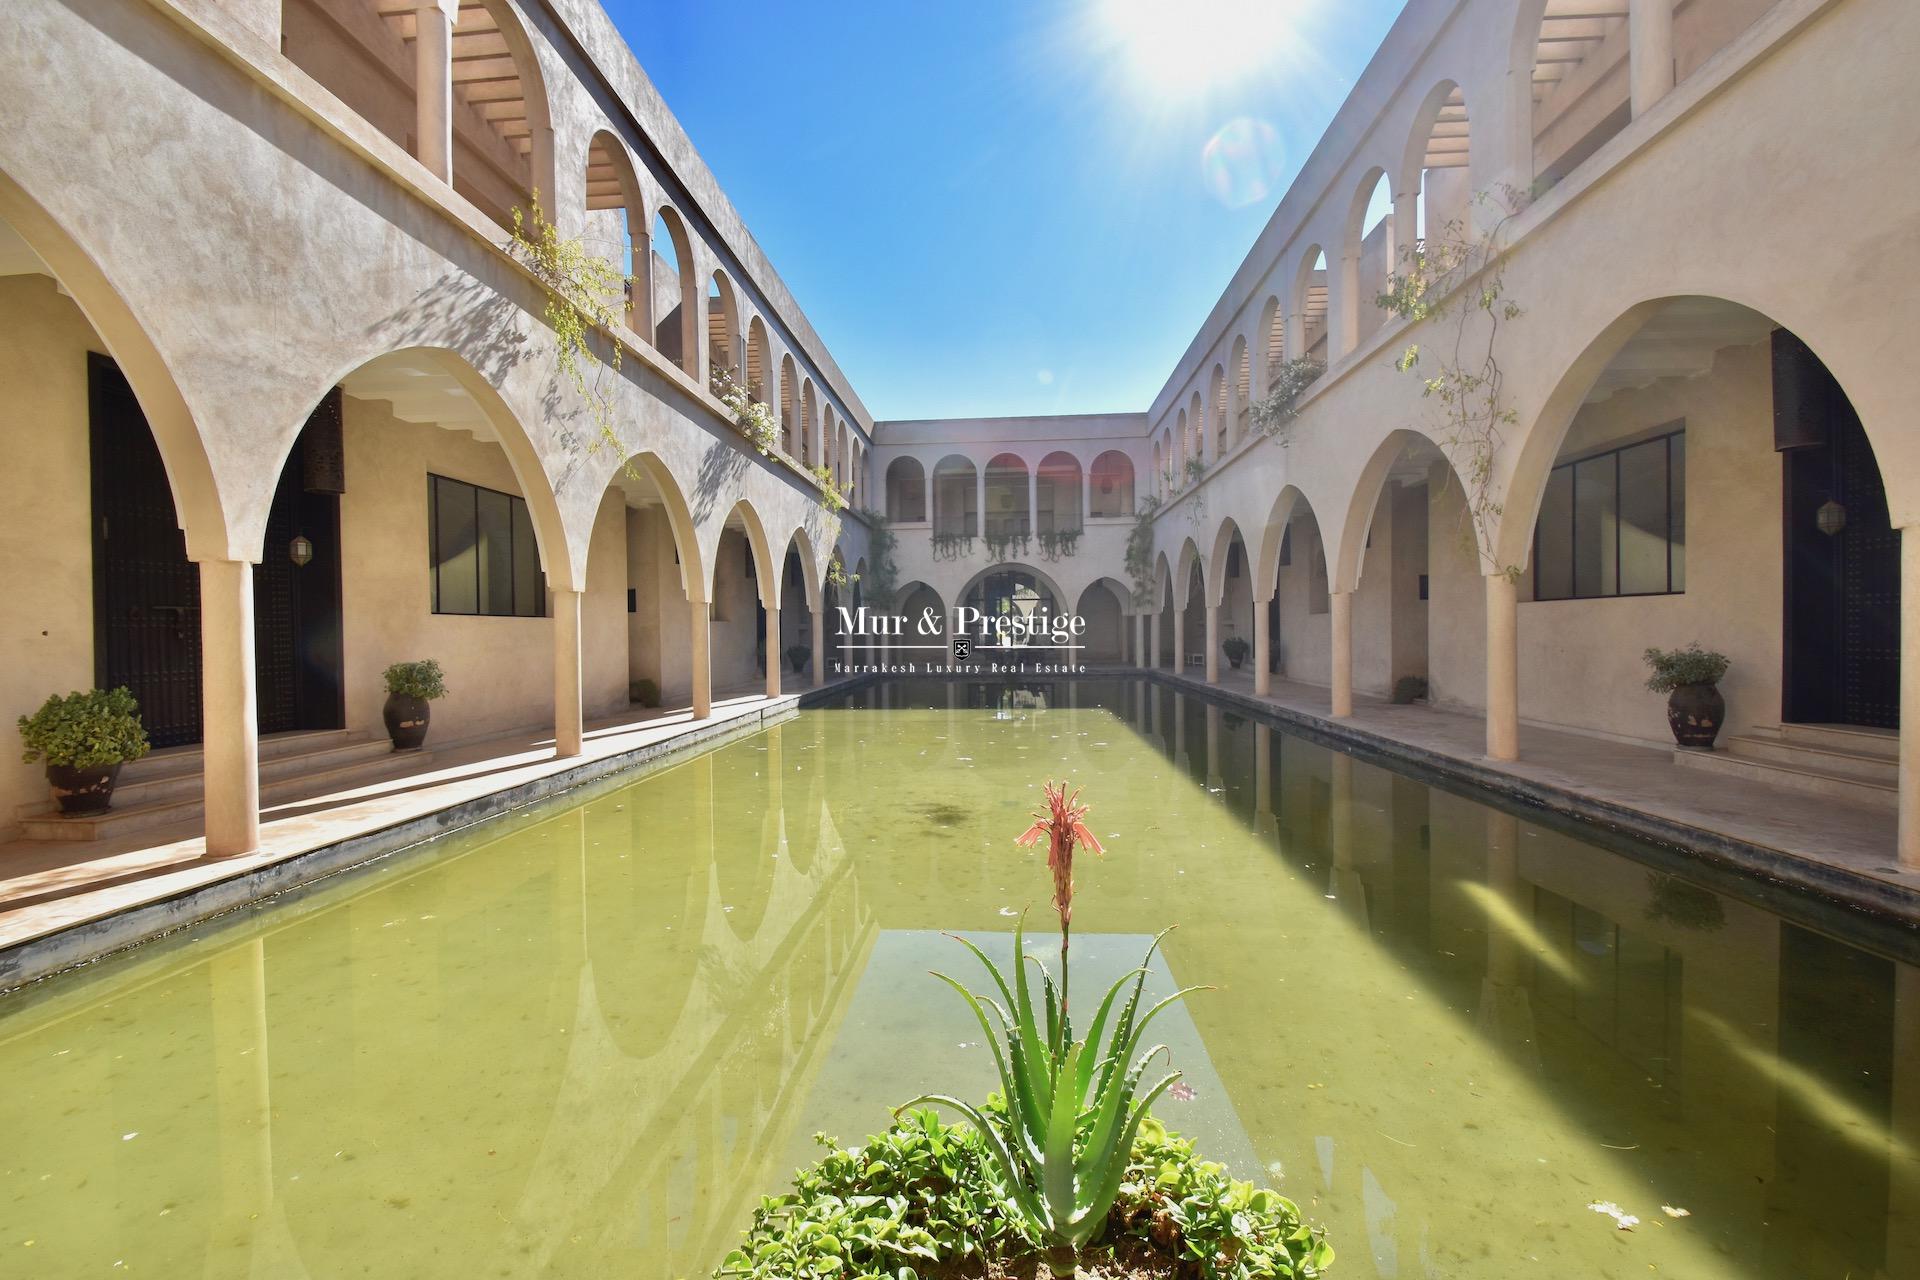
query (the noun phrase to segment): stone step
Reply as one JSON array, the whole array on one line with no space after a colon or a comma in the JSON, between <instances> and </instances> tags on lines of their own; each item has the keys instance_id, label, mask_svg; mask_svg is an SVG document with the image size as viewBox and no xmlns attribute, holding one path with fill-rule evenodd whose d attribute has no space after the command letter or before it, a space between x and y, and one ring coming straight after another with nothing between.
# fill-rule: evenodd
<instances>
[{"instance_id":1,"label":"stone step","mask_svg":"<svg viewBox=\"0 0 1920 1280\"><path fill-rule=\"evenodd\" d=\"M1773 786L1891 809L1897 807L1898 793L1896 786L1859 777L1830 773L1793 764L1738 755L1725 751L1702 751L1681 748L1674 751L1674 762L1680 766L1710 773L1756 781Z\"/></svg>"},{"instance_id":2,"label":"stone step","mask_svg":"<svg viewBox=\"0 0 1920 1280\"><path fill-rule=\"evenodd\" d=\"M1749 736L1760 737L1828 751L1883 758L1890 761L1897 760L1899 745L1899 731L1846 725L1780 723L1753 726Z\"/></svg>"},{"instance_id":3,"label":"stone step","mask_svg":"<svg viewBox=\"0 0 1920 1280\"><path fill-rule=\"evenodd\" d=\"M1854 778L1891 787L1897 785L1897 755L1869 754L1812 745L1790 738L1768 736L1763 733L1732 736L1723 742L1724 750L1734 757L1790 767L1817 774Z\"/></svg>"},{"instance_id":4,"label":"stone step","mask_svg":"<svg viewBox=\"0 0 1920 1280\"><path fill-rule=\"evenodd\" d=\"M259 774L263 787L286 778L301 778L330 772L358 762L382 759L393 753L387 738L332 730L317 748L295 753L283 749L260 757ZM172 764L157 773L136 768L147 763L145 758L124 768L114 796L115 808L134 808L156 802L200 798L203 792L203 773L199 767L185 768ZM16 816L23 819L45 815L49 807L45 801L32 801L17 807Z\"/></svg>"},{"instance_id":5,"label":"stone step","mask_svg":"<svg viewBox=\"0 0 1920 1280\"><path fill-rule=\"evenodd\" d=\"M194 776L195 787L188 795L154 798L133 804L124 804L118 787L113 808L103 814L72 818L58 814L49 802L21 818L22 836L31 840L80 841L100 840L172 824L198 822L203 815L203 799ZM328 794L415 771L432 759L431 751L393 753L385 739L373 741L382 751L370 757L357 757L316 769L294 769L272 779L263 776L260 799L263 806ZM294 764L307 757L282 758Z\"/></svg>"}]
</instances>

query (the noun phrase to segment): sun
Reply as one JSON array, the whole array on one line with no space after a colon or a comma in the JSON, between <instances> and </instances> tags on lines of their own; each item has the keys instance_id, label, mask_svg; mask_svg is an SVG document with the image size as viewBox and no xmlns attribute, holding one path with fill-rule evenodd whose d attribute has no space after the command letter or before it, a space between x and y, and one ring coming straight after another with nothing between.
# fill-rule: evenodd
<instances>
[{"instance_id":1,"label":"sun","mask_svg":"<svg viewBox=\"0 0 1920 1280\"><path fill-rule=\"evenodd\" d=\"M1298 0L1097 0L1096 14L1104 33L1133 65L1136 76L1160 93L1171 95L1197 94L1243 77L1280 57L1295 41L1294 19L1300 7Z\"/></svg>"}]
</instances>

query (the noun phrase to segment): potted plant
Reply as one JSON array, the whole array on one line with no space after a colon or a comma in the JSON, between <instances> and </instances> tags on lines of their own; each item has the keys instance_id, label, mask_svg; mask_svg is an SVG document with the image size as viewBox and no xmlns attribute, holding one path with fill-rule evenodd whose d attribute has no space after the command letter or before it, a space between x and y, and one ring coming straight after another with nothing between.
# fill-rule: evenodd
<instances>
[{"instance_id":1,"label":"potted plant","mask_svg":"<svg viewBox=\"0 0 1920 1280\"><path fill-rule=\"evenodd\" d=\"M809 646L802 644L795 644L785 649L785 655L794 674L799 675L803 673L811 654L811 650Z\"/></svg>"},{"instance_id":2,"label":"potted plant","mask_svg":"<svg viewBox=\"0 0 1920 1280\"><path fill-rule=\"evenodd\" d=\"M1250 652L1250 645L1244 638L1237 636L1229 636L1222 643L1222 650L1233 669L1239 669Z\"/></svg>"},{"instance_id":3,"label":"potted plant","mask_svg":"<svg viewBox=\"0 0 1920 1280\"><path fill-rule=\"evenodd\" d=\"M1716 651L1703 650L1696 641L1685 648L1665 651L1648 647L1643 656L1652 672L1645 683L1649 690L1668 693L1668 721L1676 741L1682 747L1711 750L1725 718L1725 701L1716 686L1730 666L1730 658Z\"/></svg>"},{"instance_id":4,"label":"potted plant","mask_svg":"<svg viewBox=\"0 0 1920 1280\"><path fill-rule=\"evenodd\" d=\"M430 725L430 702L446 694L443 673L436 660L427 660L395 663L386 669L383 676L388 694L383 710L383 718L395 751L415 750L422 746Z\"/></svg>"},{"instance_id":5,"label":"potted plant","mask_svg":"<svg viewBox=\"0 0 1920 1280\"><path fill-rule=\"evenodd\" d=\"M107 812L122 764L146 755L151 745L138 716L138 704L126 687L109 690L74 691L65 696L53 695L31 716L20 716L17 722L24 746L23 760L29 764L44 760L47 780L60 812L70 815L87 815Z\"/></svg>"}]
</instances>

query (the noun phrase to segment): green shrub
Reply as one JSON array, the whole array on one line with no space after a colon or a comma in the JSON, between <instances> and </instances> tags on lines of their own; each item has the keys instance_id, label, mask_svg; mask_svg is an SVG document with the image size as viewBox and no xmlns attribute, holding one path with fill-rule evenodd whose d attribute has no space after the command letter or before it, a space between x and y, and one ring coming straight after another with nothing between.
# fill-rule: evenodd
<instances>
[{"instance_id":1,"label":"green shrub","mask_svg":"<svg viewBox=\"0 0 1920 1280\"><path fill-rule=\"evenodd\" d=\"M49 765L94 768L140 759L149 751L150 743L138 716L138 703L125 686L104 691L94 690L52 696L31 716L20 716L17 722L24 746L23 761L30 764L43 760Z\"/></svg>"},{"instance_id":2,"label":"green shrub","mask_svg":"<svg viewBox=\"0 0 1920 1280\"><path fill-rule=\"evenodd\" d=\"M1652 648L1645 649L1644 659L1652 672L1646 682L1646 688L1656 692L1668 692L1683 686L1699 684L1715 684L1724 677L1730 665L1730 658L1716 651L1705 650L1696 642L1692 642L1685 649L1663 650Z\"/></svg>"},{"instance_id":3,"label":"green shrub","mask_svg":"<svg viewBox=\"0 0 1920 1280\"><path fill-rule=\"evenodd\" d=\"M421 661L394 663L382 674L388 694L415 697L430 701L443 697L447 692L442 671L436 660L429 659Z\"/></svg>"},{"instance_id":4,"label":"green shrub","mask_svg":"<svg viewBox=\"0 0 1920 1280\"><path fill-rule=\"evenodd\" d=\"M910 1280L921 1275L984 1271L987 1264L1030 1257L1040 1249L992 1171L996 1163L975 1126L943 1124L930 1110L901 1114L892 1127L858 1147L841 1149L822 1134L815 1138L830 1150L819 1162L797 1172L792 1193L763 1199L739 1248L729 1254L715 1274L742 1280L791 1280L795 1277L830 1276L858 1280ZM1231 1179L1220 1166L1198 1159L1193 1146L1149 1116L1139 1130L1099 1241L1086 1251L1088 1263L1119 1250L1130 1262L1157 1255L1166 1274L1224 1280L1309 1280L1324 1275L1334 1256L1322 1233L1301 1223L1297 1206L1277 1193ZM996 1095L985 1109L989 1117L1004 1117L1004 1102Z\"/></svg>"},{"instance_id":5,"label":"green shrub","mask_svg":"<svg viewBox=\"0 0 1920 1280\"><path fill-rule=\"evenodd\" d=\"M629 691L630 703L649 708L654 708L660 706L660 696L658 686L653 680L644 678L630 682Z\"/></svg>"}]
</instances>

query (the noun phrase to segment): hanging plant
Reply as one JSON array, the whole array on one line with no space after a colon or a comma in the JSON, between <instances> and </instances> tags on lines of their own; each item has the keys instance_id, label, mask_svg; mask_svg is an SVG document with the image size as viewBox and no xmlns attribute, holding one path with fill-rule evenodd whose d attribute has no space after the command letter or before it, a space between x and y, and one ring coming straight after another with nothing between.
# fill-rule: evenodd
<instances>
[{"instance_id":1,"label":"hanging plant","mask_svg":"<svg viewBox=\"0 0 1920 1280\"><path fill-rule=\"evenodd\" d=\"M612 336L632 281L613 264L589 250L580 238L565 238L545 219L537 190L532 194L530 213L515 208L511 233L511 254L534 274L545 292L544 321L554 336L556 366L585 404L599 442L622 449L615 425L613 393L603 376L605 369L620 370L622 345ZM608 355L603 362L594 339L596 332L604 337Z\"/></svg>"},{"instance_id":2,"label":"hanging plant","mask_svg":"<svg viewBox=\"0 0 1920 1280\"><path fill-rule=\"evenodd\" d=\"M897 566L894 556L897 540L884 513L864 508L858 513L870 528L867 559L868 569L865 579L870 603L881 609L891 605L897 585Z\"/></svg>"},{"instance_id":3,"label":"hanging plant","mask_svg":"<svg viewBox=\"0 0 1920 1280\"><path fill-rule=\"evenodd\" d=\"M934 532L931 536L932 553L935 560L952 560L964 554L970 556L973 539L971 535L948 532Z\"/></svg>"},{"instance_id":4,"label":"hanging plant","mask_svg":"<svg viewBox=\"0 0 1920 1280\"><path fill-rule=\"evenodd\" d=\"M1023 558L1030 544L1029 534L1019 532L997 533L988 532L984 537L987 552L990 559L1003 560Z\"/></svg>"},{"instance_id":5,"label":"hanging plant","mask_svg":"<svg viewBox=\"0 0 1920 1280\"><path fill-rule=\"evenodd\" d=\"M1043 558L1052 561L1075 554L1081 533L1080 528L1051 531L1042 531L1038 537Z\"/></svg>"},{"instance_id":6,"label":"hanging plant","mask_svg":"<svg viewBox=\"0 0 1920 1280\"><path fill-rule=\"evenodd\" d=\"M747 388L743 387L725 370L714 370L710 388L734 416L734 420L762 456L768 455L775 449L779 436L778 424L769 406L752 398Z\"/></svg>"},{"instance_id":7,"label":"hanging plant","mask_svg":"<svg viewBox=\"0 0 1920 1280\"><path fill-rule=\"evenodd\" d=\"M1154 544L1153 519L1161 504L1159 497L1150 495L1140 500L1125 548L1125 566L1131 585L1135 606L1148 604L1152 597L1152 555Z\"/></svg>"},{"instance_id":8,"label":"hanging plant","mask_svg":"<svg viewBox=\"0 0 1920 1280\"><path fill-rule=\"evenodd\" d=\"M1290 439L1286 429L1297 416L1299 398L1309 386L1325 372L1326 364L1309 356L1284 361L1273 370L1268 394L1252 407L1253 424L1264 434L1278 438L1283 445Z\"/></svg>"}]
</instances>

